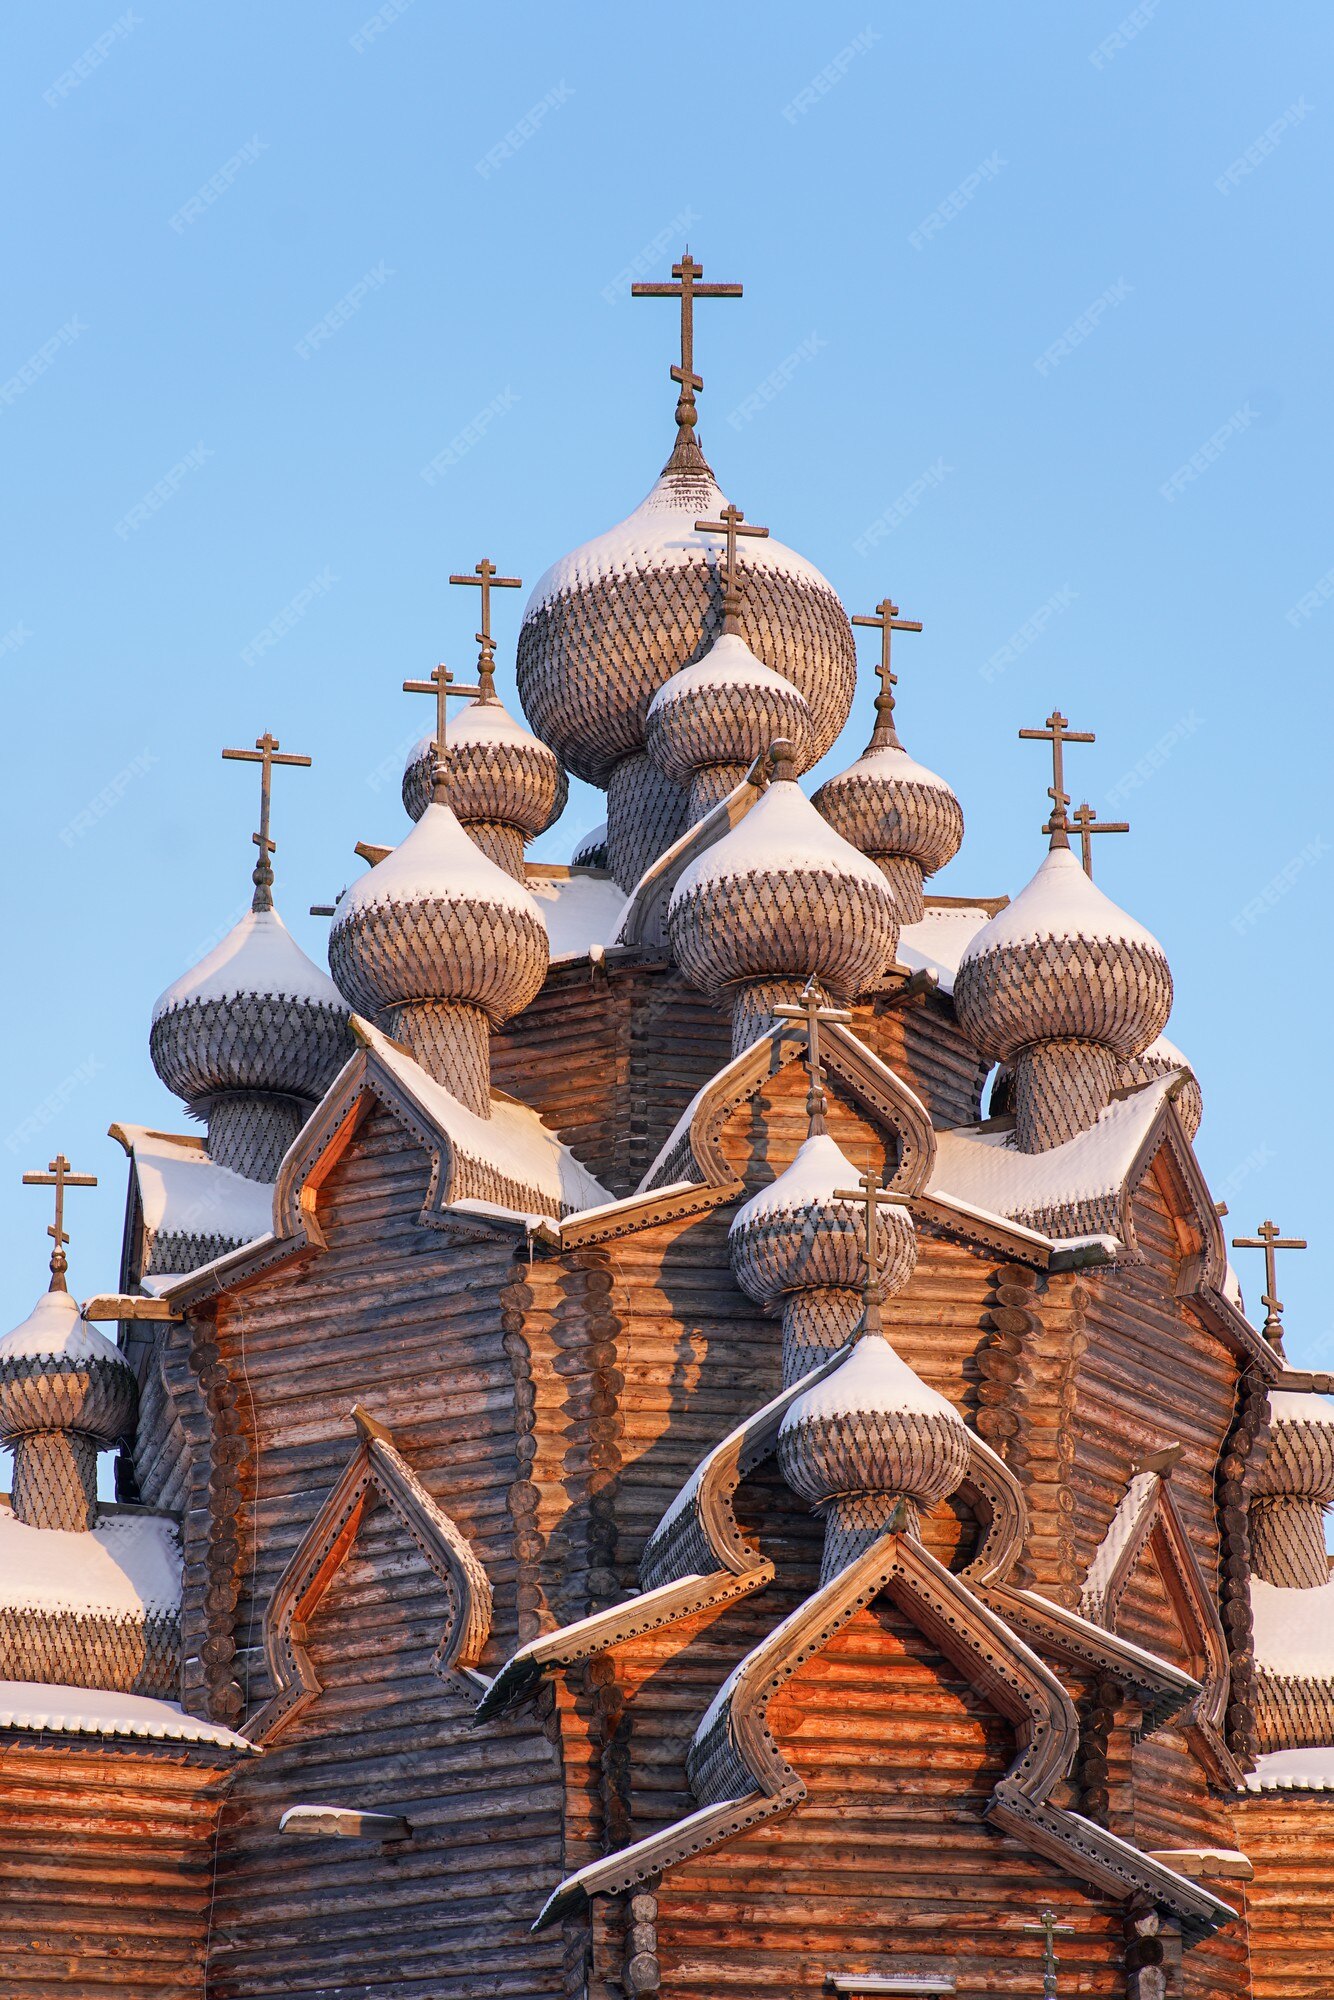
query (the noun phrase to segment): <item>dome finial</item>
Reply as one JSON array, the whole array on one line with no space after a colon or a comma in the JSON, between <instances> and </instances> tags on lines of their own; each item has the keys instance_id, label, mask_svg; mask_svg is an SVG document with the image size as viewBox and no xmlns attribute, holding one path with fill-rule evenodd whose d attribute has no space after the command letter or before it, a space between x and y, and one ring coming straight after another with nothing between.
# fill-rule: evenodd
<instances>
[{"instance_id":1,"label":"dome finial","mask_svg":"<svg viewBox=\"0 0 1334 2000\"><path fill-rule=\"evenodd\" d=\"M21 1179L24 1186L51 1186L55 1188L54 1221L46 1232L54 1240L50 1263L51 1277L49 1290L62 1292L66 1290L65 1274L69 1265L64 1246L70 1241L64 1226L64 1195L66 1187L97 1187L97 1176L72 1173L70 1162L61 1152L50 1162L47 1172L25 1173Z\"/></svg>"},{"instance_id":2,"label":"dome finial","mask_svg":"<svg viewBox=\"0 0 1334 2000\"><path fill-rule=\"evenodd\" d=\"M702 464L702 455L693 434L697 421L695 393L703 389L703 381L694 371L693 348L694 324L694 301L699 298L742 297L741 284L699 284L704 268L692 259L687 246L683 259L671 267L674 283L640 282L631 285L632 297L668 297L680 299L681 308L681 361L670 368L671 377L679 386L676 419L678 430L676 446L667 465L680 467Z\"/></svg>"},{"instance_id":3,"label":"dome finial","mask_svg":"<svg viewBox=\"0 0 1334 2000\"><path fill-rule=\"evenodd\" d=\"M880 1209L904 1205L903 1197L893 1193L873 1164L858 1176L857 1190L835 1189L835 1199L858 1203L865 1212L865 1239L864 1250L865 1268L863 1334L878 1334L881 1329L880 1310L884 1295L880 1258L880 1238L878 1216Z\"/></svg>"},{"instance_id":4,"label":"dome finial","mask_svg":"<svg viewBox=\"0 0 1334 2000\"><path fill-rule=\"evenodd\" d=\"M474 635L481 649L478 660L479 698L484 701L494 701L494 641L490 626L490 593L493 588L520 588L523 581L519 577L501 577L489 559L484 558L475 565L473 574L453 574L448 578L451 585L475 586L481 589L481 630Z\"/></svg>"},{"instance_id":5,"label":"dome finial","mask_svg":"<svg viewBox=\"0 0 1334 2000\"><path fill-rule=\"evenodd\" d=\"M827 1133L827 1097L825 1093L819 1031L821 1022L848 1023L852 1018L851 1012L830 1004L816 976L812 975L802 990L799 1004L777 1004L772 1010L775 1017L803 1022L806 1028L809 1087L806 1106L808 1118L808 1138Z\"/></svg>"},{"instance_id":6,"label":"dome finial","mask_svg":"<svg viewBox=\"0 0 1334 2000\"><path fill-rule=\"evenodd\" d=\"M869 750L884 746L901 747L893 717L895 698L892 691L897 682L897 676L891 669L892 636L895 631L920 632L924 629L922 622L899 619L899 607L887 596L877 604L873 615L854 615L850 622L855 626L878 628L881 634L881 661L875 670L882 686L875 702L876 720Z\"/></svg>"},{"instance_id":7,"label":"dome finial","mask_svg":"<svg viewBox=\"0 0 1334 2000\"><path fill-rule=\"evenodd\" d=\"M1127 833L1131 830L1129 823L1099 821L1096 813L1086 800L1070 817L1071 824L1079 830L1082 865L1085 874L1092 880L1092 839L1094 835L1105 833ZM1043 831L1049 832L1053 829L1050 819Z\"/></svg>"},{"instance_id":8,"label":"dome finial","mask_svg":"<svg viewBox=\"0 0 1334 2000\"><path fill-rule=\"evenodd\" d=\"M1067 742L1090 743L1096 741L1095 733L1070 731L1067 719L1058 709L1048 716L1044 729L1020 729L1018 733L1021 740L1039 740L1052 744L1053 784L1047 790L1053 802L1052 812L1042 830L1050 835L1050 849L1069 848L1067 808L1071 796L1064 791L1063 746Z\"/></svg>"},{"instance_id":9,"label":"dome finial","mask_svg":"<svg viewBox=\"0 0 1334 2000\"><path fill-rule=\"evenodd\" d=\"M1265 1337L1282 1352L1283 1331L1283 1302L1277 1297L1277 1250L1302 1250L1308 1247L1306 1239L1286 1239L1281 1236L1278 1225L1267 1218L1259 1227L1255 1238L1232 1238L1232 1246L1264 1249L1266 1272L1266 1289L1261 1301L1268 1308L1263 1330Z\"/></svg>"},{"instance_id":10,"label":"dome finial","mask_svg":"<svg viewBox=\"0 0 1334 2000\"><path fill-rule=\"evenodd\" d=\"M252 900L252 912L272 911L274 874L270 857L275 850L275 844L270 837L271 773L273 765L310 767L313 761L309 756L279 753L279 740L267 731L256 741L254 750L224 748L221 753L224 760L243 761L261 764L261 791L260 830L251 837L260 853L253 873L254 893Z\"/></svg>"},{"instance_id":11,"label":"dome finial","mask_svg":"<svg viewBox=\"0 0 1334 2000\"><path fill-rule=\"evenodd\" d=\"M737 536L768 538L768 527L745 525L744 512L731 503L721 509L718 521L703 519L694 522L695 532L723 533L727 536L723 573L724 597L724 633L741 636L740 614L742 599L741 573L738 559Z\"/></svg>"},{"instance_id":12,"label":"dome finial","mask_svg":"<svg viewBox=\"0 0 1334 2000\"><path fill-rule=\"evenodd\" d=\"M455 682L453 674L443 663L438 663L428 679L420 681L405 680L402 684L403 691L432 694L436 697L436 732L433 740L434 760L432 799L435 804L448 805L447 764L447 702L450 697L479 697L483 691L480 687L463 685Z\"/></svg>"}]
</instances>

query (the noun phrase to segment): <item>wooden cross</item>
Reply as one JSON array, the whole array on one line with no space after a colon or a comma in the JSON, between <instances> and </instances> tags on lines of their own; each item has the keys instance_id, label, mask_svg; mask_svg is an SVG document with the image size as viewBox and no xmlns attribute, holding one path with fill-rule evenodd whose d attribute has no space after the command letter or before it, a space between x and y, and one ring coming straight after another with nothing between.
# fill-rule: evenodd
<instances>
[{"instance_id":1,"label":"wooden cross","mask_svg":"<svg viewBox=\"0 0 1334 2000\"><path fill-rule=\"evenodd\" d=\"M769 528L747 524L742 511L730 503L721 510L718 521L698 520L694 524L696 532L724 533L726 537L726 551L724 559L724 632L739 633L741 600L737 537L768 538Z\"/></svg>"},{"instance_id":2,"label":"wooden cross","mask_svg":"<svg viewBox=\"0 0 1334 2000\"><path fill-rule=\"evenodd\" d=\"M1073 1926L1059 1922L1054 1912L1049 1908L1045 1908L1037 1922L1025 1924L1022 1929L1029 1934L1041 1934L1044 1938L1044 2000L1058 1994L1057 1979L1058 1958L1055 1949L1055 1937L1075 1934Z\"/></svg>"},{"instance_id":3,"label":"wooden cross","mask_svg":"<svg viewBox=\"0 0 1334 2000\"><path fill-rule=\"evenodd\" d=\"M449 577L449 584L480 587L481 593L481 630L474 635L481 649L478 665L482 699L493 699L494 643L490 627L490 593L493 588L520 588L521 578L499 576L493 563L484 558L476 564L473 574L454 574Z\"/></svg>"},{"instance_id":4,"label":"wooden cross","mask_svg":"<svg viewBox=\"0 0 1334 2000\"><path fill-rule=\"evenodd\" d=\"M864 1287L864 1332L879 1332L882 1295L877 1219L880 1209L902 1204L902 1197L892 1193L872 1164L859 1176L857 1190L834 1190L834 1199L856 1203L865 1209L865 1249L866 1277Z\"/></svg>"},{"instance_id":5,"label":"wooden cross","mask_svg":"<svg viewBox=\"0 0 1334 2000\"><path fill-rule=\"evenodd\" d=\"M632 297L678 297L681 303L681 363L671 367L671 378L681 386L675 415L679 431L688 433L696 423L695 392L703 388L703 379L694 373L693 342L694 300L701 298L729 298L742 296L741 284L701 284L697 282L703 276L703 267L692 259L687 248L683 261L672 266L673 283L632 283Z\"/></svg>"},{"instance_id":6,"label":"wooden cross","mask_svg":"<svg viewBox=\"0 0 1334 2000\"><path fill-rule=\"evenodd\" d=\"M1067 719L1059 710L1049 715L1044 729L1020 729L1018 733L1021 740L1037 740L1049 742L1052 747L1054 781L1047 794L1054 802L1050 822L1043 830L1051 833L1052 848L1069 846L1066 808L1070 802L1069 794L1064 791L1063 748L1066 743L1091 743L1096 740L1095 733L1070 731Z\"/></svg>"},{"instance_id":7,"label":"wooden cross","mask_svg":"<svg viewBox=\"0 0 1334 2000\"><path fill-rule=\"evenodd\" d=\"M69 1265L64 1247L70 1240L64 1228L64 1196L66 1187L94 1187L98 1185L96 1176L72 1173L68 1159L62 1153L50 1162L47 1173L33 1172L22 1175L22 1184L26 1186L53 1186L55 1190L54 1223L48 1227L47 1234L53 1238L53 1247L50 1263L52 1290L65 1291L65 1273Z\"/></svg>"},{"instance_id":8,"label":"wooden cross","mask_svg":"<svg viewBox=\"0 0 1334 2000\"><path fill-rule=\"evenodd\" d=\"M1130 829L1129 823L1099 822L1096 813L1087 802L1083 802L1076 812L1069 816L1072 823L1079 830L1083 870L1092 879L1092 836L1105 833L1128 833ZM1044 827L1044 832L1052 832L1054 828L1054 816Z\"/></svg>"},{"instance_id":9,"label":"wooden cross","mask_svg":"<svg viewBox=\"0 0 1334 2000\"><path fill-rule=\"evenodd\" d=\"M1232 1247L1260 1248L1264 1250L1266 1269L1266 1290L1260 1301L1268 1308L1263 1330L1267 1338L1281 1347L1283 1334L1282 1315L1284 1309L1282 1301L1277 1297L1277 1251L1282 1250L1302 1250L1308 1247L1306 1239L1286 1239L1281 1236L1278 1226L1268 1218L1258 1227L1256 1237L1232 1239Z\"/></svg>"},{"instance_id":10,"label":"wooden cross","mask_svg":"<svg viewBox=\"0 0 1334 2000\"><path fill-rule=\"evenodd\" d=\"M268 731L256 741L254 750L224 748L221 753L224 760L245 761L261 765L261 789L260 830L251 837L260 853L252 878L254 885L252 911L272 910L273 867L270 858L276 847L270 836L271 774L274 765L310 767L313 761L309 756L279 753L279 740Z\"/></svg>"},{"instance_id":11,"label":"wooden cross","mask_svg":"<svg viewBox=\"0 0 1334 2000\"><path fill-rule=\"evenodd\" d=\"M482 691L480 687L457 684L450 670L441 662L435 668L428 679L418 681L406 680L402 683L403 691L432 694L436 697L436 728L433 744L435 759L432 799L434 803L447 803L446 756L447 700L451 697L478 697Z\"/></svg>"},{"instance_id":12,"label":"wooden cross","mask_svg":"<svg viewBox=\"0 0 1334 2000\"><path fill-rule=\"evenodd\" d=\"M898 679L891 667L892 636L895 631L922 632L922 622L899 619L899 607L887 597L876 604L874 615L854 615L850 622L856 626L879 628L881 635L881 659L876 671L880 684L880 691L875 704L878 729L883 735L887 732L894 736L893 714L895 699L892 691Z\"/></svg>"},{"instance_id":13,"label":"wooden cross","mask_svg":"<svg viewBox=\"0 0 1334 2000\"><path fill-rule=\"evenodd\" d=\"M805 1024L808 1044L807 1064L810 1083L807 1099L808 1137L827 1132L826 1115L827 1103L824 1091L819 1031L821 1022L848 1023L852 1018L851 1012L833 1006L826 998L816 978L812 976L802 991L800 1004L777 1004L772 1011L776 1018L801 1021Z\"/></svg>"}]
</instances>

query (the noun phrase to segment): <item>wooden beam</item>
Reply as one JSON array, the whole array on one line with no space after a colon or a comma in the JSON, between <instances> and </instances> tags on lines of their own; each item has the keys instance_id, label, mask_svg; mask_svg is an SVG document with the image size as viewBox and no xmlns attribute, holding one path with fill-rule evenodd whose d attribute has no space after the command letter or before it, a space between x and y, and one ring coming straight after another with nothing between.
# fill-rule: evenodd
<instances>
[{"instance_id":1,"label":"wooden beam","mask_svg":"<svg viewBox=\"0 0 1334 2000\"><path fill-rule=\"evenodd\" d=\"M81 1308L81 1316L87 1321L117 1322L140 1321L178 1321L183 1315L171 1306L166 1299L122 1294L95 1295L84 1302Z\"/></svg>"},{"instance_id":2,"label":"wooden beam","mask_svg":"<svg viewBox=\"0 0 1334 2000\"><path fill-rule=\"evenodd\" d=\"M298 1804L288 1808L282 1813L279 1823L279 1834L308 1838L356 1839L382 1842L404 1840L411 1836L412 1829L407 1816L322 1805Z\"/></svg>"}]
</instances>

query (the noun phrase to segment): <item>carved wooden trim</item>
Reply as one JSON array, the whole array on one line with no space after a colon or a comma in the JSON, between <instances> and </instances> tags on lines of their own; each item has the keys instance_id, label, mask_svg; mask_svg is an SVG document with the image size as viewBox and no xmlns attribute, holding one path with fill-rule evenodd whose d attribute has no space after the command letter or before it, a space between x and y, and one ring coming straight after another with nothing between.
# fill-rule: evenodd
<instances>
[{"instance_id":1,"label":"carved wooden trim","mask_svg":"<svg viewBox=\"0 0 1334 2000\"><path fill-rule=\"evenodd\" d=\"M998 1581L981 1587L985 1600L1043 1656L1086 1673L1091 1670L1134 1689L1142 1699L1145 1713L1144 1732L1150 1735L1192 1704L1202 1692L1200 1682L1165 1660L1123 1639L1077 1613L1035 1592Z\"/></svg>"},{"instance_id":2,"label":"carved wooden trim","mask_svg":"<svg viewBox=\"0 0 1334 2000\"><path fill-rule=\"evenodd\" d=\"M242 1729L249 1740L263 1746L314 1702L322 1690L304 1643L307 1625L358 1536L372 1491L384 1500L449 1591L452 1615L431 1663L441 1679L457 1678L463 1691L474 1695L488 1685L475 1668L490 1631L492 1602L489 1579L467 1540L427 1491L396 1446L392 1434L357 1405L351 1413L359 1435L355 1450L276 1584L264 1614L263 1636L273 1696Z\"/></svg>"},{"instance_id":3,"label":"carved wooden trim","mask_svg":"<svg viewBox=\"0 0 1334 2000\"><path fill-rule=\"evenodd\" d=\"M970 1461L968 1471L958 1490L958 1497L972 1508L983 1531L973 1556L958 1574L972 1587L1006 1581L1021 1555L1029 1533L1028 1511L1021 1483L1006 1462L980 1436L970 1432Z\"/></svg>"},{"instance_id":4,"label":"carved wooden trim","mask_svg":"<svg viewBox=\"0 0 1334 2000\"><path fill-rule=\"evenodd\" d=\"M620 945L662 947L667 941L666 910L674 886L691 862L739 823L766 789L767 753L754 763L742 782L672 844L645 870L626 903L616 941Z\"/></svg>"}]
</instances>

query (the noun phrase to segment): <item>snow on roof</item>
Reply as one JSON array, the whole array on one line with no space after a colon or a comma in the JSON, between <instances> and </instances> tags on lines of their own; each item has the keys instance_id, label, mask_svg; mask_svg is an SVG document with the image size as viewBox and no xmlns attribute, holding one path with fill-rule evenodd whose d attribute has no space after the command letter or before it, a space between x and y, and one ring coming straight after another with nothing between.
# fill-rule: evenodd
<instances>
[{"instance_id":1,"label":"snow on roof","mask_svg":"<svg viewBox=\"0 0 1334 2000\"><path fill-rule=\"evenodd\" d=\"M1081 1611L1091 1615L1094 1608L1101 1608L1118 1563L1143 1526L1146 1510L1154 1499L1160 1477L1155 1471L1143 1471L1132 1477L1088 1569L1080 1595Z\"/></svg>"},{"instance_id":2,"label":"snow on roof","mask_svg":"<svg viewBox=\"0 0 1334 2000\"><path fill-rule=\"evenodd\" d=\"M963 955L968 961L1001 949L1012 949L1044 939L1104 939L1136 943L1163 955L1161 946L1151 933L1109 899L1092 881L1069 848L1058 847L1049 851L1030 883L971 940Z\"/></svg>"},{"instance_id":3,"label":"snow on roof","mask_svg":"<svg viewBox=\"0 0 1334 2000\"><path fill-rule=\"evenodd\" d=\"M1250 1586L1256 1668L1284 1676L1320 1679L1334 1677L1334 1581L1310 1589L1284 1588L1253 1576Z\"/></svg>"},{"instance_id":4,"label":"snow on roof","mask_svg":"<svg viewBox=\"0 0 1334 2000\"><path fill-rule=\"evenodd\" d=\"M793 1402L783 1420L781 1431L787 1435L806 1422L868 1413L912 1412L946 1418L964 1429L963 1421L954 1406L915 1373L881 1334L868 1333L859 1338L841 1365Z\"/></svg>"},{"instance_id":5,"label":"snow on roof","mask_svg":"<svg viewBox=\"0 0 1334 2000\"><path fill-rule=\"evenodd\" d=\"M737 1211L729 1233L736 1233L762 1217L830 1202L836 1189L855 1187L859 1172L830 1135L812 1134L803 1142L789 1166L771 1182L762 1188Z\"/></svg>"},{"instance_id":6,"label":"snow on roof","mask_svg":"<svg viewBox=\"0 0 1334 2000\"><path fill-rule=\"evenodd\" d=\"M1269 1409L1271 1423L1301 1423L1334 1426L1334 1402L1322 1395L1311 1392L1271 1389L1269 1393Z\"/></svg>"},{"instance_id":7,"label":"snow on roof","mask_svg":"<svg viewBox=\"0 0 1334 2000\"><path fill-rule=\"evenodd\" d=\"M611 1199L607 1190L584 1168L531 1108L503 1097L493 1097L491 1118L483 1118L465 1106L376 1028L357 1017L357 1032L406 1089L428 1118L460 1154L549 1202L552 1217L604 1204Z\"/></svg>"},{"instance_id":8,"label":"snow on roof","mask_svg":"<svg viewBox=\"0 0 1334 2000\"><path fill-rule=\"evenodd\" d=\"M700 534L693 529L696 518L717 518L728 502L709 473L672 471L661 474L644 500L620 523L576 548L551 566L537 582L525 607L525 619L558 596L592 585L609 576L680 567L723 552L724 538L722 534ZM772 537L755 539L747 544L746 569L766 569L794 576L832 592L832 587L811 563Z\"/></svg>"},{"instance_id":9,"label":"snow on roof","mask_svg":"<svg viewBox=\"0 0 1334 2000\"><path fill-rule=\"evenodd\" d=\"M589 865L591 857L600 849L605 849L608 832L608 823L604 820L578 838L571 857L571 865Z\"/></svg>"},{"instance_id":10,"label":"snow on roof","mask_svg":"<svg viewBox=\"0 0 1334 2000\"><path fill-rule=\"evenodd\" d=\"M115 1691L15 1681L0 1681L0 1728L218 1745L258 1754L257 1747L230 1729L189 1715L175 1702Z\"/></svg>"},{"instance_id":11,"label":"snow on roof","mask_svg":"<svg viewBox=\"0 0 1334 2000\"><path fill-rule=\"evenodd\" d=\"M267 1183L252 1181L210 1160L199 1139L162 1133L122 1122L111 1129L132 1156L145 1225L150 1235L221 1237L238 1246L264 1234L272 1225L272 1187Z\"/></svg>"},{"instance_id":12,"label":"snow on roof","mask_svg":"<svg viewBox=\"0 0 1334 2000\"><path fill-rule=\"evenodd\" d=\"M914 759L900 744L873 744L852 764L825 782L830 786L837 787L850 783L891 784L914 784L954 796L953 789L946 780Z\"/></svg>"},{"instance_id":13,"label":"snow on roof","mask_svg":"<svg viewBox=\"0 0 1334 2000\"><path fill-rule=\"evenodd\" d=\"M102 1360L126 1364L118 1348L96 1328L81 1318L78 1303L64 1290L46 1290L27 1318L0 1340L0 1362L25 1358L54 1356L80 1363Z\"/></svg>"},{"instance_id":14,"label":"snow on roof","mask_svg":"<svg viewBox=\"0 0 1334 2000\"><path fill-rule=\"evenodd\" d=\"M800 697L800 691L793 682L764 664L751 650L739 634L723 633L700 659L678 670L659 688L650 705L649 714L658 713L684 699L690 699L705 688L733 685L772 688L787 698Z\"/></svg>"},{"instance_id":15,"label":"snow on roof","mask_svg":"<svg viewBox=\"0 0 1334 2000\"><path fill-rule=\"evenodd\" d=\"M176 1612L180 1607L182 1570L179 1532L173 1519L159 1514L103 1511L93 1529L83 1532L36 1528L18 1519L8 1505L0 1504L0 1611L89 1612L119 1616L141 1616L147 1612Z\"/></svg>"},{"instance_id":16,"label":"snow on roof","mask_svg":"<svg viewBox=\"0 0 1334 2000\"><path fill-rule=\"evenodd\" d=\"M450 712L447 727L447 746L470 744L515 747L532 750L554 756L545 745L511 714L497 696L488 701L473 700ZM434 755L434 737L429 732L418 740L408 754L405 768L411 769L420 762Z\"/></svg>"},{"instance_id":17,"label":"snow on roof","mask_svg":"<svg viewBox=\"0 0 1334 2000\"><path fill-rule=\"evenodd\" d=\"M626 895L608 875L529 876L527 884L547 928L551 959L584 957L593 946L606 946L615 940L625 909Z\"/></svg>"},{"instance_id":18,"label":"snow on roof","mask_svg":"<svg viewBox=\"0 0 1334 2000\"><path fill-rule=\"evenodd\" d=\"M680 876L672 892L672 903L709 882L751 874L824 869L872 885L881 897L890 894L886 880L877 865L836 833L794 781L773 782L733 828L698 855Z\"/></svg>"},{"instance_id":19,"label":"snow on roof","mask_svg":"<svg viewBox=\"0 0 1334 2000\"><path fill-rule=\"evenodd\" d=\"M429 899L480 901L530 914L536 914L528 889L499 867L472 840L448 805L432 801L398 846L351 885L338 904L332 927L336 932L356 913L392 902L411 902Z\"/></svg>"},{"instance_id":20,"label":"snow on roof","mask_svg":"<svg viewBox=\"0 0 1334 2000\"><path fill-rule=\"evenodd\" d=\"M1037 1153L1020 1152L1013 1129L960 1128L938 1134L936 1155L926 1195L939 1194L959 1204L1042 1229L1076 1205L1119 1194L1153 1124L1169 1094L1176 1072L1117 1098L1101 1112L1092 1127L1061 1144Z\"/></svg>"},{"instance_id":21,"label":"snow on roof","mask_svg":"<svg viewBox=\"0 0 1334 2000\"><path fill-rule=\"evenodd\" d=\"M1334 1790L1334 1746L1326 1745L1283 1750L1259 1756L1255 1769L1245 1777L1245 1787L1252 1792L1283 1790Z\"/></svg>"},{"instance_id":22,"label":"snow on roof","mask_svg":"<svg viewBox=\"0 0 1334 2000\"><path fill-rule=\"evenodd\" d=\"M922 920L901 929L897 955L899 963L911 971L926 970L935 973L941 992L951 994L960 959L969 942L991 921L989 912L983 908L935 908L928 905Z\"/></svg>"},{"instance_id":23,"label":"snow on roof","mask_svg":"<svg viewBox=\"0 0 1334 2000\"><path fill-rule=\"evenodd\" d=\"M172 1009L190 1002L219 1001L246 995L277 996L332 1007L346 1014L347 1006L330 978L307 956L288 931L276 910L248 911L213 950L161 993L152 1010L153 1021Z\"/></svg>"}]
</instances>

